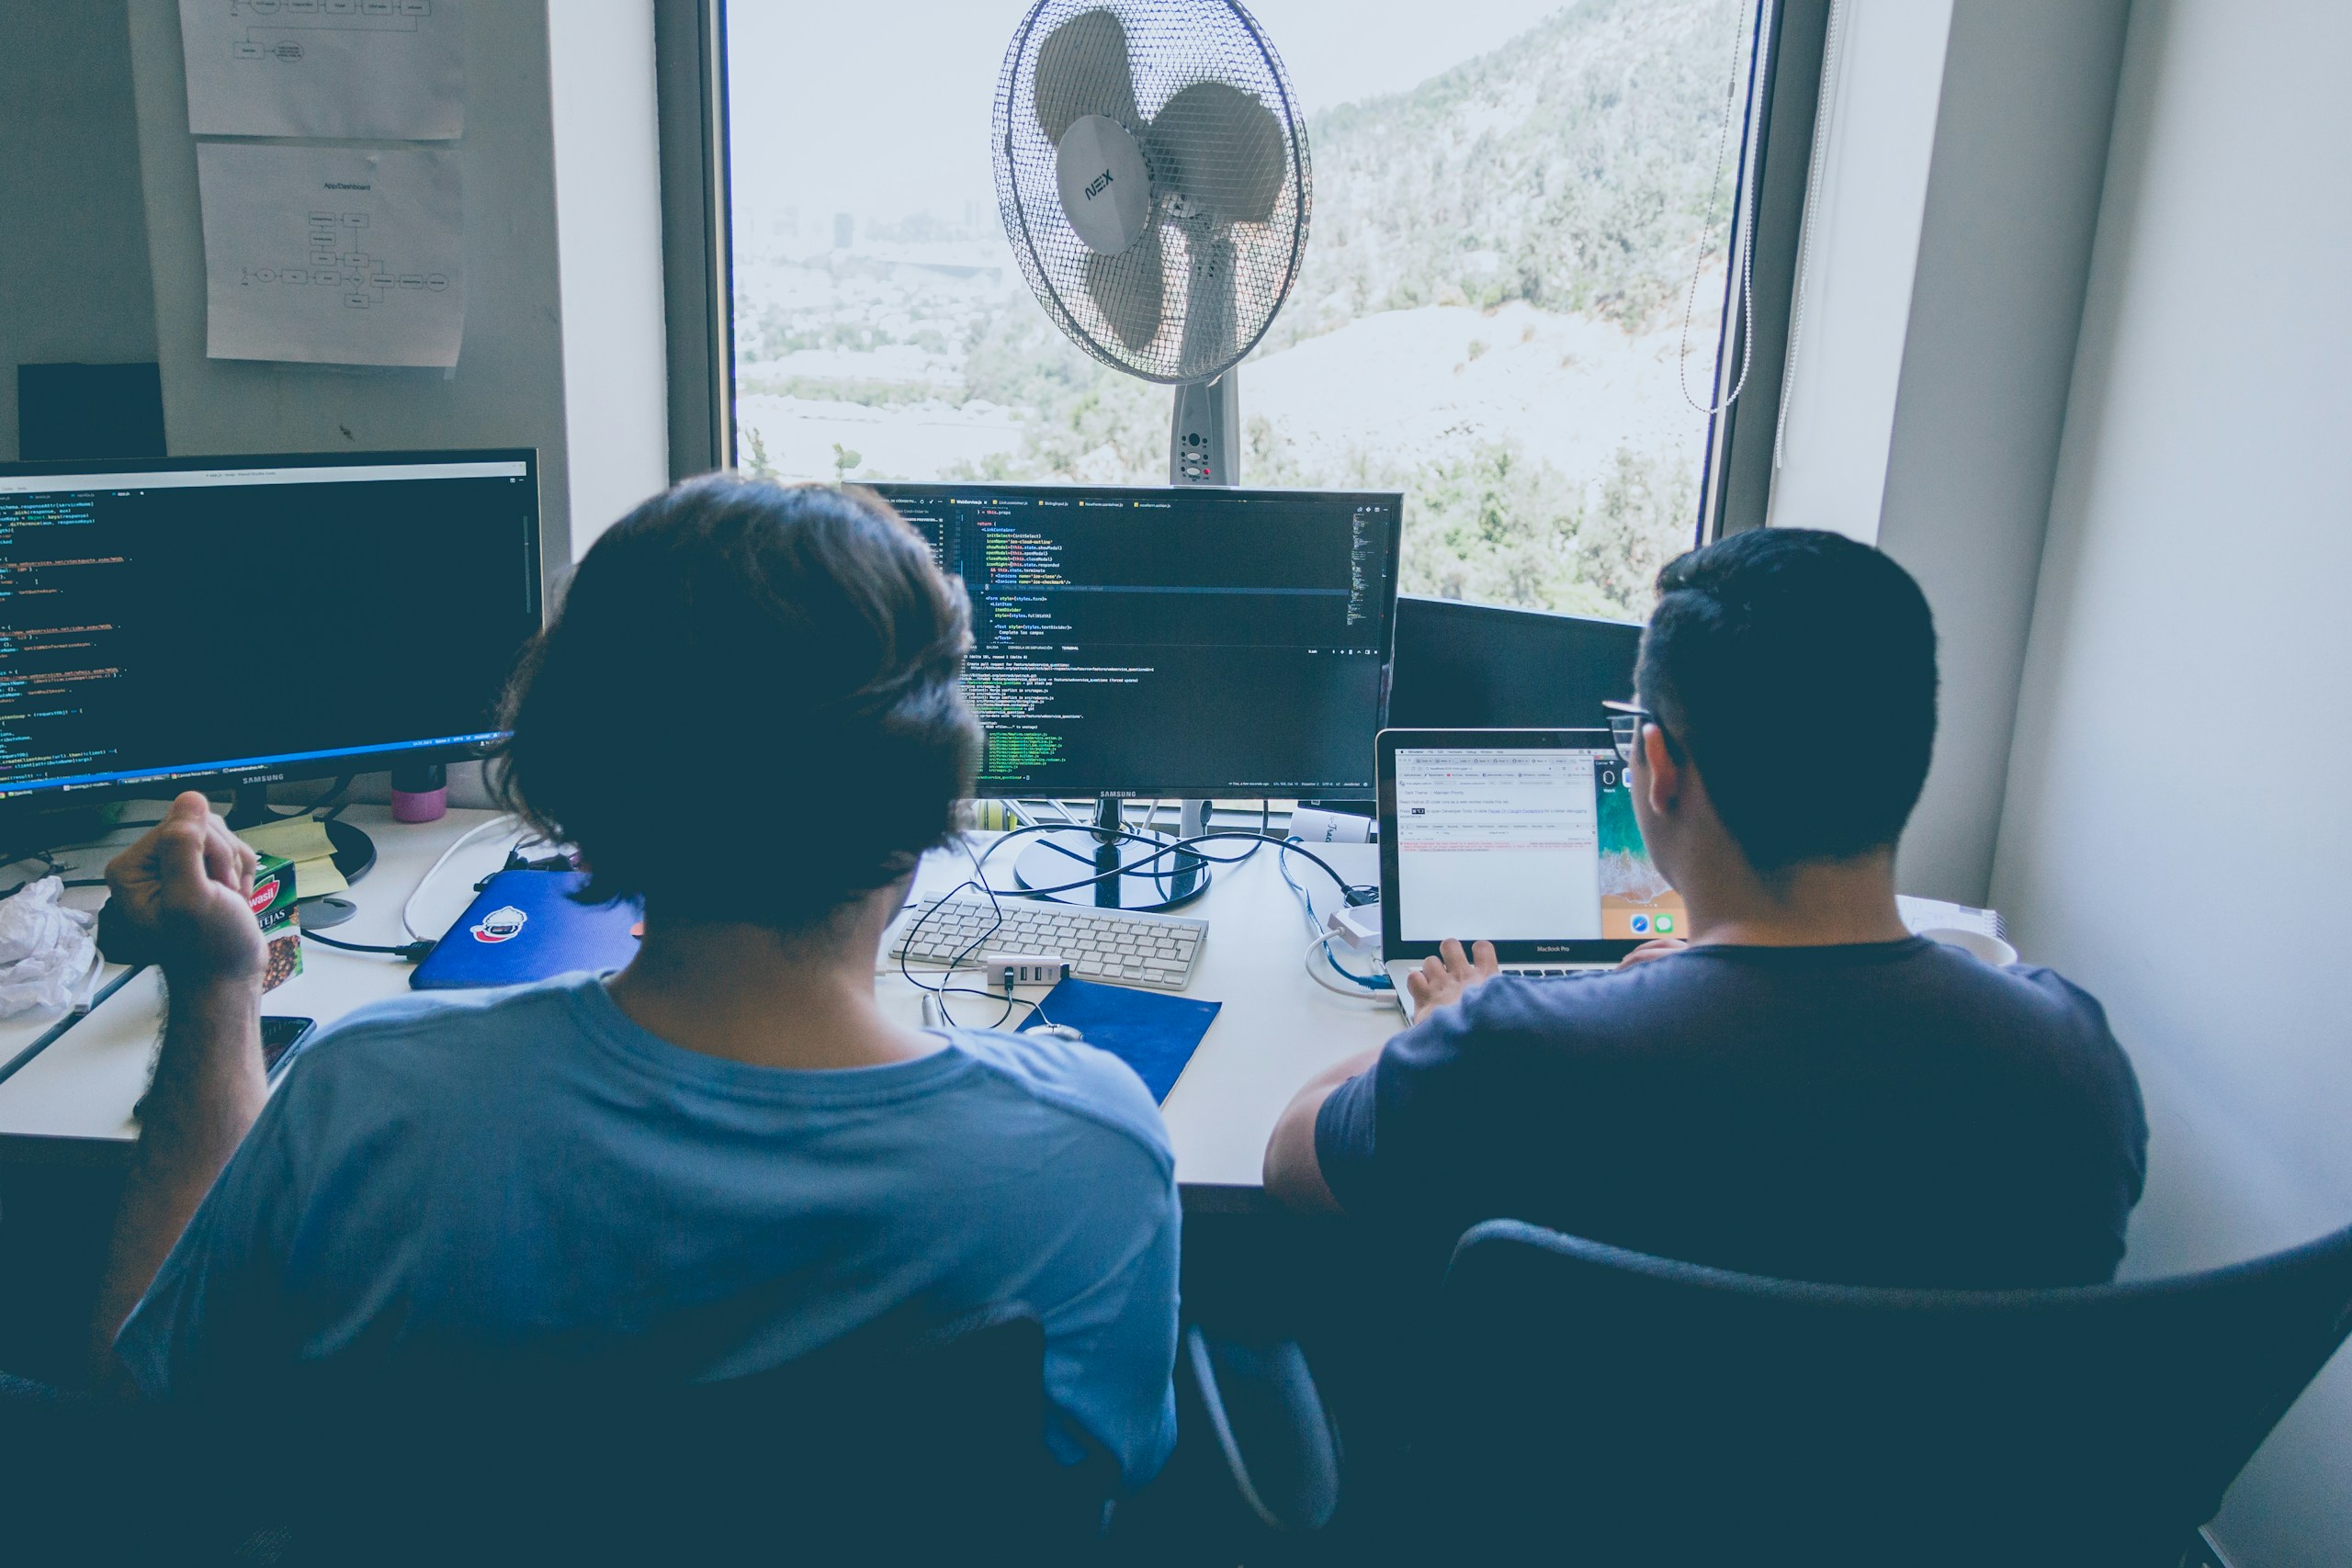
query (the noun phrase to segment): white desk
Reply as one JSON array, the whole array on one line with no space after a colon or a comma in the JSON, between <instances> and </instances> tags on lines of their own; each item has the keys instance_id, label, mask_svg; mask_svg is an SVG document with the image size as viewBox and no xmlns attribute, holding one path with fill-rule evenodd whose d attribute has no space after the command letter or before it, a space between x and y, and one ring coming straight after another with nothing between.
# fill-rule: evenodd
<instances>
[{"instance_id":1,"label":"white desk","mask_svg":"<svg viewBox=\"0 0 2352 1568\"><path fill-rule=\"evenodd\" d=\"M1259 1186L1262 1151L1278 1114L1300 1084L1329 1063L1384 1042L1402 1022L1392 1001L1340 997L1312 982L1300 962L1306 937L1295 899L1282 880L1270 845L1243 865L1218 868L1209 894L1182 911L1212 922L1187 997L1226 1003L1163 1108L1176 1154L1178 1177L1193 1202L1249 1201ZM0 1153L39 1152L43 1146L127 1145L137 1134L129 1111L143 1089L162 1016L159 977L144 971L0 1083ZM354 807L345 815L376 839L379 862L350 895L360 913L329 934L355 942L401 942L400 908L434 860L464 831L489 819L490 812L455 811L433 825L400 826L383 807ZM308 942L304 974L265 997L265 1012L312 1017L323 1027L365 1003L405 993L410 967L385 956L348 953ZM446 928L472 898L471 885L503 863L510 837L486 833L454 857L419 904L417 927L429 933ZM1338 845L1317 850L1353 881L1376 881L1376 852L1368 845ZM0 1021L0 1065L59 1021L54 1014ZM922 994L893 973L876 982L884 1005L906 1021L919 1021ZM932 857L918 875L918 892L942 891L969 872L959 854ZM1337 906L1339 895L1320 870L1292 856L1292 874L1314 894L1318 911ZM960 1021L989 1021L997 1010L977 998L955 1009ZM94 874L104 850L70 856L78 874ZM104 889L75 890L84 908L94 908ZM1011 867L991 863L991 877L1008 886ZM1238 852L1237 841L1214 852Z\"/></svg>"}]
</instances>

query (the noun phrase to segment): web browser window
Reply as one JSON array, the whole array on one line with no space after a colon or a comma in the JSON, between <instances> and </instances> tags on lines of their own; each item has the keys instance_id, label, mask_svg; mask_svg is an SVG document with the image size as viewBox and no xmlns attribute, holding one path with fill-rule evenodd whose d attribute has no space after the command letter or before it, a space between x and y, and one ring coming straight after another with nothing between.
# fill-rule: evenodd
<instances>
[{"instance_id":1,"label":"web browser window","mask_svg":"<svg viewBox=\"0 0 2352 1568\"><path fill-rule=\"evenodd\" d=\"M1632 807L1632 797L1612 750L1445 749L1399 749L1396 760L1399 935L1413 942L1642 940L1681 933L1682 903L1648 859Z\"/></svg>"}]
</instances>

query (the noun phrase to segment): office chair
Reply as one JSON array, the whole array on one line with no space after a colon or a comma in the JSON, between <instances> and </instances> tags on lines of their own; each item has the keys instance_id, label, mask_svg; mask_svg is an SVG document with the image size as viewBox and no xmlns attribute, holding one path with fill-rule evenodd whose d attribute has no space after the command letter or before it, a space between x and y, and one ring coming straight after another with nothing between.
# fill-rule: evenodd
<instances>
[{"instance_id":1,"label":"office chair","mask_svg":"<svg viewBox=\"0 0 2352 1568\"><path fill-rule=\"evenodd\" d=\"M1646 1257L1511 1221L1476 1225L1458 1245L1441 1291L1436 1362L1419 1455L1430 1489L1412 1508L1425 1542L1466 1562L1864 1564L2062 1563L2070 1568L2171 1568L2267 1433L2352 1329L2352 1229L2252 1262L2182 1278L2094 1287L1985 1292L1871 1289L1779 1281Z\"/></svg>"},{"instance_id":2,"label":"office chair","mask_svg":"<svg viewBox=\"0 0 2352 1568\"><path fill-rule=\"evenodd\" d=\"M285 1564L458 1562L674 1563L905 1562L1050 1562L1079 1552L1098 1533L1116 1473L1109 1459L1065 1470L1044 1446L1043 1327L1026 1309L1011 1307L912 1336L887 1325L770 1372L719 1382L681 1383L605 1368L502 1370L462 1387L446 1377L391 1390L372 1376L363 1390L323 1379L302 1391L282 1462L254 1512L245 1548Z\"/></svg>"}]
</instances>

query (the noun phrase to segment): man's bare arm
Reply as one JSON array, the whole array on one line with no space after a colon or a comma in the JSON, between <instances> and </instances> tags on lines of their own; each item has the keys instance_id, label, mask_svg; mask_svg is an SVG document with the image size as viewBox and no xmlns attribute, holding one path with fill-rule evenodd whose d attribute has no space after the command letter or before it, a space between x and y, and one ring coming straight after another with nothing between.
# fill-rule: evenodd
<instances>
[{"instance_id":1,"label":"man's bare arm","mask_svg":"<svg viewBox=\"0 0 2352 1568\"><path fill-rule=\"evenodd\" d=\"M1262 1166L1262 1179L1267 1191L1290 1208L1308 1213L1336 1214L1344 1212L1320 1170L1316 1149L1316 1122L1323 1104L1339 1086L1372 1067L1379 1055L1377 1048L1349 1057L1317 1075L1301 1089L1283 1112L1269 1141Z\"/></svg>"},{"instance_id":2,"label":"man's bare arm","mask_svg":"<svg viewBox=\"0 0 2352 1568\"><path fill-rule=\"evenodd\" d=\"M111 1342L262 1109L266 1093L258 1024L263 942L249 905L254 858L210 813L201 795L189 794L176 799L164 823L109 865L109 922L163 964L167 987L166 1023L153 1083L143 1103L141 1133L119 1209L93 1328L93 1370L101 1385L119 1384L122 1375Z\"/></svg>"},{"instance_id":3,"label":"man's bare arm","mask_svg":"<svg viewBox=\"0 0 2352 1568\"><path fill-rule=\"evenodd\" d=\"M1261 1169L1265 1190L1288 1206L1302 1212L1336 1214L1344 1212L1321 1171L1316 1149L1316 1124L1323 1104L1340 1085L1371 1068L1380 1055L1377 1048L1348 1058L1309 1079L1285 1108L1269 1141ZM1449 940L1407 980L1419 1011L1453 1004L1498 971L1498 956L1491 942L1480 941L1465 951L1461 943Z\"/></svg>"}]
</instances>

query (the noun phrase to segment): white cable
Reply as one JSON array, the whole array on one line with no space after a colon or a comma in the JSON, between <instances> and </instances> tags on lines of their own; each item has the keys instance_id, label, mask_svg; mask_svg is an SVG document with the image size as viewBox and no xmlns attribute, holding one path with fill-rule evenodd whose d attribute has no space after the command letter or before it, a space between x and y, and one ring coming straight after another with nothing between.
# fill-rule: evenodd
<instances>
[{"instance_id":1,"label":"white cable","mask_svg":"<svg viewBox=\"0 0 2352 1568\"><path fill-rule=\"evenodd\" d=\"M468 844L491 830L504 826L519 826L518 819L510 815L501 815L469 829L451 844L419 880L402 908L401 919L403 931L411 941L430 941L413 924L415 907L419 898L452 858Z\"/></svg>"},{"instance_id":2,"label":"white cable","mask_svg":"<svg viewBox=\"0 0 2352 1568\"><path fill-rule=\"evenodd\" d=\"M1754 216L1758 201L1755 175L1760 175L1760 159L1749 158L1738 185L1743 198L1735 207L1732 233L1726 239L1738 241L1740 248L1736 259L1742 299L1743 340L1740 373L1721 403L1702 404L1690 394L1688 381L1689 339L1713 221L1714 192L1719 187L1723 163L1728 150L1728 132L1739 84L1737 39L1747 28L1735 29L1735 53L1719 136L1718 156L1705 223L1700 240L1679 347L1679 378L1686 401L1697 411L1712 416L1725 411L1741 395L1752 367L1754 326L1753 288ZM1762 0L1756 26L1756 54L1748 72L1751 84L1770 64L1771 0ZM1747 140L1750 151L1760 148L1760 124ZM1751 116L1756 102L1750 92Z\"/></svg>"},{"instance_id":3,"label":"white cable","mask_svg":"<svg viewBox=\"0 0 2352 1568\"><path fill-rule=\"evenodd\" d=\"M1817 103L1817 118L1801 225L1800 250L1792 296L1792 321L1784 358L1783 382L1777 414L1772 466L1776 474L1784 465L1786 434L1792 394L1794 389L1807 289L1812 270L1816 211L1826 172L1828 148L1842 80L1838 67L1844 6L1840 0L1830 0L1824 47L1824 62Z\"/></svg>"},{"instance_id":4,"label":"white cable","mask_svg":"<svg viewBox=\"0 0 2352 1568\"><path fill-rule=\"evenodd\" d=\"M1369 977L1359 977L1343 969L1340 972L1359 982L1355 987L1344 987L1327 976L1315 961L1328 946L1335 933L1326 931L1309 943L1303 955L1304 965L1310 978L1328 990L1339 995L1363 999L1384 1001L1392 994L1384 987L1374 987L1367 983Z\"/></svg>"}]
</instances>

